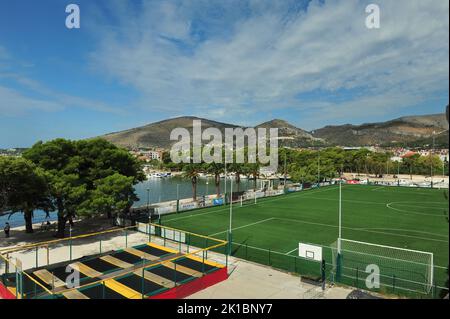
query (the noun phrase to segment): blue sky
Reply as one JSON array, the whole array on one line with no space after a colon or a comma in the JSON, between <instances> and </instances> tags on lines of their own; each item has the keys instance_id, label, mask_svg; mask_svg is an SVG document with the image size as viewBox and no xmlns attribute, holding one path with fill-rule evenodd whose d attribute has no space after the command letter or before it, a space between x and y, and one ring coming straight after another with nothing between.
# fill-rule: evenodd
<instances>
[{"instance_id":1,"label":"blue sky","mask_svg":"<svg viewBox=\"0 0 450 319\"><path fill-rule=\"evenodd\" d=\"M0 147L27 147L37 141L61 137L75 139L89 137L133 127L176 116L191 115L245 125L253 125L277 117L309 130L330 124L359 123L385 120L405 115L439 113L448 102L449 74L449 2L439 0L366 1L352 0L314 1L202 0L180 1L109 1L18 0L0 2ZM365 28L365 7L370 2L378 3L381 11L381 29ZM65 26L65 7L70 3L78 4L81 11L81 28L69 30Z\"/></svg>"}]
</instances>

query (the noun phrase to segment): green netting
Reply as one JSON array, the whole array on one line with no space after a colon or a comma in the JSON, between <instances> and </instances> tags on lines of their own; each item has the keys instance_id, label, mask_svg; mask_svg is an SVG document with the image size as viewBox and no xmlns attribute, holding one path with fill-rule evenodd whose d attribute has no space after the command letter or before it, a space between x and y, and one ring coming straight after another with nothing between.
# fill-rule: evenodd
<instances>
[{"instance_id":1,"label":"green netting","mask_svg":"<svg viewBox=\"0 0 450 319\"><path fill-rule=\"evenodd\" d=\"M340 239L340 249L341 271L339 281L354 286L362 288L387 292L395 292L395 290L401 290L428 294L433 284L433 253L417 251L350 240ZM376 266L379 270L379 285L375 285L370 282L366 283L367 278ZM336 272L337 266L336 262L338 255L338 241L332 245L334 269Z\"/></svg>"}]
</instances>

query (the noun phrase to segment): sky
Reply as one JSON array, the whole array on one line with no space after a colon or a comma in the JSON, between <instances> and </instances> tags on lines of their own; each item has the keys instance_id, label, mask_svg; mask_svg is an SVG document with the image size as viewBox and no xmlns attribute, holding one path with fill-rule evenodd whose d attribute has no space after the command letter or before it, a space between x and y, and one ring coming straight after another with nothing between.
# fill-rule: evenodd
<instances>
[{"instance_id":1,"label":"sky","mask_svg":"<svg viewBox=\"0 0 450 319\"><path fill-rule=\"evenodd\" d=\"M185 1L59 0L13 0L0 2L0 148L29 147L38 141L58 138L80 139L126 129L169 118L188 115L248 126L278 118L307 130L347 123L357 124L387 120L406 115L442 113L449 99L449 2L441 0L316 0L310 1L294 0L189 0ZM76 3L80 9L80 29L66 28L66 5ZM366 28L366 5L376 3L380 9L380 29Z\"/></svg>"}]
</instances>

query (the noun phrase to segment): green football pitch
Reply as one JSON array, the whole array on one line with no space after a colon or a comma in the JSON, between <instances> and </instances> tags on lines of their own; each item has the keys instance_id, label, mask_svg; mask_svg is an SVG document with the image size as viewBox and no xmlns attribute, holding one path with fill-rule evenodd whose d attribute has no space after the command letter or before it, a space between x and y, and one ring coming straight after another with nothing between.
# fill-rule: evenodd
<instances>
[{"instance_id":1,"label":"green football pitch","mask_svg":"<svg viewBox=\"0 0 450 319\"><path fill-rule=\"evenodd\" d=\"M281 269L301 274L320 275L320 265L307 265L303 259L297 258L299 242L315 244L324 246L324 257L329 265L333 262L330 246L338 239L338 220L339 186L329 186L273 197L258 199L256 204L250 201L241 206L239 202L233 204L232 226L232 255ZM342 190L342 238L370 243L434 253L434 282L436 286L444 286L448 262L449 244L449 225L447 220L448 204L444 194L444 190L416 188L355 185L343 185ZM230 219L230 209L228 205L202 209L162 216L161 224L171 227L226 240ZM358 274L356 274L356 283L352 280L351 285L358 285ZM394 276L392 286L396 285ZM401 285L397 278L397 287Z\"/></svg>"}]
</instances>

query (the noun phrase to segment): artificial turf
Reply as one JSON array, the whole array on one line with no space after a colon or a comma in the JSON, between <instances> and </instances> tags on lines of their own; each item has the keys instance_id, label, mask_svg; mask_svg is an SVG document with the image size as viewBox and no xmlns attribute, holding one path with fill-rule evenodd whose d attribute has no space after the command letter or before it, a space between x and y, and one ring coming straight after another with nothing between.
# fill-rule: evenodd
<instances>
[{"instance_id":1,"label":"artificial turf","mask_svg":"<svg viewBox=\"0 0 450 319\"><path fill-rule=\"evenodd\" d=\"M394 187L359 185L343 185L342 190L342 238L433 253L435 281L436 286L444 286L448 261L449 245L448 202L444 195L445 190L405 187ZM268 198L258 199L256 205L251 201L241 207L239 203L234 203L232 221L233 255L278 268L299 273L313 268L320 274L320 265L311 266L301 259L292 257L298 256L298 242L317 244L329 247L338 238L338 221L339 187L334 185ZM161 223L167 226L226 240L230 217L230 209L227 205L162 216ZM332 263L331 250L324 248L324 257L328 263Z\"/></svg>"}]
</instances>

